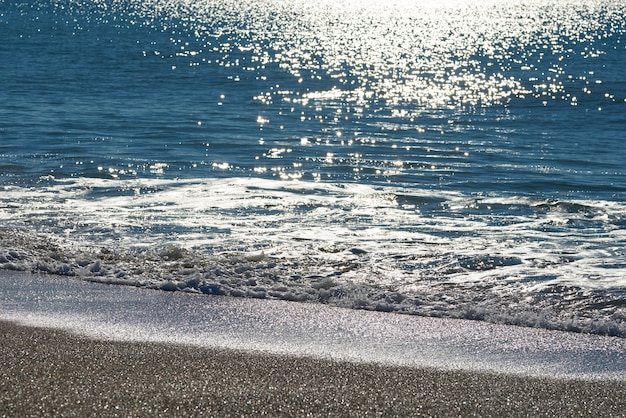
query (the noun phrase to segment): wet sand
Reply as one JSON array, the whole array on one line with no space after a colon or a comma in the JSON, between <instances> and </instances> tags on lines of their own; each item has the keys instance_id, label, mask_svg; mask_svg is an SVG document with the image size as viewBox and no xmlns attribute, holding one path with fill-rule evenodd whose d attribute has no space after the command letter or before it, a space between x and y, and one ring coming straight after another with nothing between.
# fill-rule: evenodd
<instances>
[{"instance_id":1,"label":"wet sand","mask_svg":"<svg viewBox=\"0 0 626 418\"><path fill-rule=\"evenodd\" d=\"M435 369L385 366L371 363L356 363L162 343L118 342L95 340L58 330L26 327L0 321L0 416L260 416L463 416L624 416L626 412L626 382L539 378L466 371L448 371Z\"/></svg>"}]
</instances>

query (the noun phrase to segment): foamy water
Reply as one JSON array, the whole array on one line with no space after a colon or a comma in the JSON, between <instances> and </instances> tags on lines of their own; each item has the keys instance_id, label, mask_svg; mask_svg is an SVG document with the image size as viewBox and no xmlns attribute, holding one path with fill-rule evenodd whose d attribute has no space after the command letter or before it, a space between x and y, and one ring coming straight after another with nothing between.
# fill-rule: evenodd
<instances>
[{"instance_id":1,"label":"foamy water","mask_svg":"<svg viewBox=\"0 0 626 418\"><path fill-rule=\"evenodd\" d=\"M422 2L313 2L105 1L4 2L0 11L0 182L0 268L72 276L86 280L203 294L321 303L350 308L483 321L626 337L626 196L624 139L626 95L623 68L626 63L625 2L462 1L433 5Z\"/></svg>"},{"instance_id":2,"label":"foamy water","mask_svg":"<svg viewBox=\"0 0 626 418\"><path fill-rule=\"evenodd\" d=\"M625 295L624 265L614 265L626 239L621 225L624 208L604 202L554 202L525 198L469 198L454 193L376 188L360 185L342 186L243 179L168 181L120 181L86 179L39 187L34 192L20 188L5 189L3 217L20 221L20 228L1 230L5 250L0 255L0 265L7 269L78 276L88 280L213 294L329 303L333 305L434 316L479 319L506 323L624 335L620 304ZM53 233L35 235L23 232L34 221ZM490 208L488 218L471 216L480 206ZM126 192L109 190L125 184Z\"/></svg>"}]
</instances>

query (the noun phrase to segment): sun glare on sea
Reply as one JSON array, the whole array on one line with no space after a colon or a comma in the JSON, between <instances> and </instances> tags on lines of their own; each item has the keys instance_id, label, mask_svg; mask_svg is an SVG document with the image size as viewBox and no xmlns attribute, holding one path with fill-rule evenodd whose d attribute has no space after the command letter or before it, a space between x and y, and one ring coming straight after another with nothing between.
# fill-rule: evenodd
<instances>
[{"instance_id":1,"label":"sun glare on sea","mask_svg":"<svg viewBox=\"0 0 626 418\"><path fill-rule=\"evenodd\" d=\"M197 38L213 42L235 32L236 44L227 39L222 45L204 45L205 49L234 50L252 53L256 67L277 64L294 77L299 94L279 87L281 99L297 102L324 102L340 99L354 104L356 109L385 103L410 115L429 109L472 108L504 103L514 97L541 95L562 99L565 69L557 63L568 54L568 42L581 34L592 36L602 25L602 2L593 3L582 9L570 0L548 3L537 0L506 1L502 0L450 0L439 2L420 0L400 0L385 2L372 0L336 1L270 0L262 2L250 0L191 1L187 0L172 0L163 2L135 2L148 15L174 17L188 28L193 28ZM549 75L542 66L547 58L555 59ZM263 92L256 97L267 104L271 99Z\"/></svg>"}]
</instances>

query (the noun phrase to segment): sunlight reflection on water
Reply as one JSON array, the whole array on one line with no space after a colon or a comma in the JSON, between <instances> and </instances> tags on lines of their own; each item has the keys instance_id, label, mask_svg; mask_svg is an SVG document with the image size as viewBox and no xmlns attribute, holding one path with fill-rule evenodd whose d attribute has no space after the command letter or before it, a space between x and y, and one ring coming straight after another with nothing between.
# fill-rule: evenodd
<instances>
[{"instance_id":1,"label":"sunlight reflection on water","mask_svg":"<svg viewBox=\"0 0 626 418\"><path fill-rule=\"evenodd\" d=\"M172 177L255 175L285 179L446 184L515 183L514 178L533 178L548 170L566 176L560 164L583 138L559 146L560 142L595 127L584 125L608 117L603 126L612 126L618 103L623 105L626 92L621 77L626 4L622 2L529 1L391 1L235 1L228 0L100 1L88 3L71 1L56 2L48 25L35 4L33 15L24 21L33 27L20 32L15 54L24 53L25 59L38 58L34 64L15 65L16 76L30 80L50 78L50 98L41 101L42 113L32 100L24 108L34 107L35 120L19 113L15 129L36 138L54 120L53 147L47 140L34 170L48 169L46 174L122 178L147 176ZM43 51L30 44L43 35L41 42L74 46L54 48L63 67L55 72ZM576 164L616 158L597 149ZM579 127L552 138L551 122ZM24 151L6 144L7 156ZM491 178L489 168L496 167L500 174ZM616 148L612 138L604 149Z\"/></svg>"},{"instance_id":2,"label":"sunlight reflection on water","mask_svg":"<svg viewBox=\"0 0 626 418\"><path fill-rule=\"evenodd\" d=\"M291 154L268 151L256 156L255 173L270 173L284 179L330 179L341 177L381 176L388 178L404 173L420 176L433 172L443 178L478 162L467 157L489 151L466 139L443 138L444 145L452 141L456 151L441 150L436 156L428 143L439 141L433 135L474 133L475 127L463 120L466 114L479 114L482 107L507 106L511 100L530 100L529 105L546 106L550 101L594 107L619 102L626 92L605 90L592 61L621 45L606 40L623 35L625 5L596 2L589 4L572 1L555 2L451 1L442 2L412 1L379 2L375 1L270 1L213 2L180 0L165 2L133 2L133 9L173 34L171 40L174 51L170 56L187 60L189 66L218 64L233 82L255 81L261 89L253 97L261 105L255 114L260 144L285 144L295 136L297 142L308 133L316 138L302 142ZM233 169L242 166L235 161L220 161L212 167ZM382 154L375 141L385 141L394 148ZM277 77L274 67L291 74L291 78ZM332 149L315 151L313 144ZM604 77L616 77L606 69ZM496 117L509 118L507 111ZM283 158L285 164L270 161ZM599 105L592 103L601 94ZM357 152L359 159L349 157Z\"/></svg>"}]
</instances>

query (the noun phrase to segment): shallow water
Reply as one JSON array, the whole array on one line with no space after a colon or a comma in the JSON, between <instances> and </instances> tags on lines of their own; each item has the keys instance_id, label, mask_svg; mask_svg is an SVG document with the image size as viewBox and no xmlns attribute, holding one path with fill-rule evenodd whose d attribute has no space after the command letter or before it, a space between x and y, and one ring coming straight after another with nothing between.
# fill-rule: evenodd
<instances>
[{"instance_id":1,"label":"shallow water","mask_svg":"<svg viewBox=\"0 0 626 418\"><path fill-rule=\"evenodd\" d=\"M0 5L0 262L1 268L77 276L89 280L201 293L316 302L340 306L626 336L626 197L624 131L626 124L625 2L456 1L434 6L424 2L379 2L193 1L65 1L9 2Z\"/></svg>"},{"instance_id":2,"label":"shallow water","mask_svg":"<svg viewBox=\"0 0 626 418\"><path fill-rule=\"evenodd\" d=\"M315 357L343 361L377 363L388 365L504 373L518 375L585 379L626 380L626 341L621 338L578 334L459 320L421 317L351 310L319 305L251 299L175 294L90 283L69 278L49 278L21 273L3 272L0 276L0 318L31 326L58 328L93 338L121 341L160 342Z\"/></svg>"}]
</instances>

